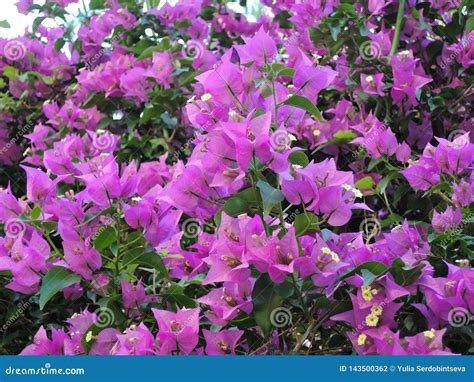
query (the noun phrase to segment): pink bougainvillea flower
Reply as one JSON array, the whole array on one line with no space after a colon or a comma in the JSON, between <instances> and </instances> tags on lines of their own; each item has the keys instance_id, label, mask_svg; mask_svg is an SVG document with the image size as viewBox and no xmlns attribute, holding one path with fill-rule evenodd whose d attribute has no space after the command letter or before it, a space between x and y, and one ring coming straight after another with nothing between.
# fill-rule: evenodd
<instances>
[{"instance_id":1,"label":"pink bougainvillea flower","mask_svg":"<svg viewBox=\"0 0 474 382\"><path fill-rule=\"evenodd\" d=\"M102 261L100 253L96 249L88 248L83 241L63 241L64 254L64 258L69 268L75 272L76 272L88 280L93 280L92 272L99 269L102 265Z\"/></svg>"},{"instance_id":2,"label":"pink bougainvillea flower","mask_svg":"<svg viewBox=\"0 0 474 382\"><path fill-rule=\"evenodd\" d=\"M242 336L244 332L243 330L222 330L218 332L211 331L203 329L204 337L206 341L206 346L205 350L207 355L235 355L235 349L237 344L239 340Z\"/></svg>"},{"instance_id":3,"label":"pink bougainvillea flower","mask_svg":"<svg viewBox=\"0 0 474 382\"><path fill-rule=\"evenodd\" d=\"M233 47L237 50L240 57L240 62L243 64L254 62L258 66L263 66L272 62L277 50L274 40L261 27L257 33L251 38L244 38L245 44Z\"/></svg>"},{"instance_id":4,"label":"pink bougainvillea flower","mask_svg":"<svg viewBox=\"0 0 474 382\"><path fill-rule=\"evenodd\" d=\"M184 354L190 354L194 349L198 343L199 321L199 317L200 311L198 307L194 309L182 309L175 313L168 311L157 309L151 309L158 324L159 330L157 338L159 345L159 350L160 354L171 354L178 351Z\"/></svg>"},{"instance_id":5,"label":"pink bougainvillea flower","mask_svg":"<svg viewBox=\"0 0 474 382\"><path fill-rule=\"evenodd\" d=\"M315 67L312 65L306 63L302 63L296 68L293 83L299 95L302 95L314 102L316 102L316 100L320 91L329 87L333 82L337 75L337 72L328 67Z\"/></svg>"},{"instance_id":6,"label":"pink bougainvillea flower","mask_svg":"<svg viewBox=\"0 0 474 382\"><path fill-rule=\"evenodd\" d=\"M140 279L134 286L133 282L128 282L122 279L121 284L122 294L122 298L123 306L130 312L137 311L140 306L145 302L146 298L146 294L145 290Z\"/></svg>"},{"instance_id":7,"label":"pink bougainvillea flower","mask_svg":"<svg viewBox=\"0 0 474 382\"><path fill-rule=\"evenodd\" d=\"M203 86L206 92L210 94L213 98L213 101L217 103L223 103L229 105L231 105L239 102L240 95L243 91L243 80L241 72L238 67L230 62L224 62L216 68L203 73L196 78Z\"/></svg>"},{"instance_id":8,"label":"pink bougainvillea flower","mask_svg":"<svg viewBox=\"0 0 474 382\"><path fill-rule=\"evenodd\" d=\"M247 281L244 283L239 283L225 282L223 287L214 289L206 295L198 299L198 302L209 306L212 310L205 315L215 324L218 325L226 325L228 321L229 321L236 317L240 311L242 311L248 314L253 311L253 305L251 299L251 293L253 285L252 281Z\"/></svg>"},{"instance_id":9,"label":"pink bougainvillea flower","mask_svg":"<svg viewBox=\"0 0 474 382\"><path fill-rule=\"evenodd\" d=\"M251 246L251 253L250 262L255 265L260 272L268 273L272 281L279 283L283 282L287 274L292 274L294 270L294 263L299 254L294 227L290 227L285 235L281 238L273 238L267 241L266 239L254 234L252 238L253 242Z\"/></svg>"},{"instance_id":10,"label":"pink bougainvillea flower","mask_svg":"<svg viewBox=\"0 0 474 382\"><path fill-rule=\"evenodd\" d=\"M448 206L446 210L442 213L438 213L437 211L433 211L432 224L434 230L440 233L448 231L448 230L457 227L461 223L462 217L462 213L460 209L453 209L452 207Z\"/></svg>"},{"instance_id":11,"label":"pink bougainvillea flower","mask_svg":"<svg viewBox=\"0 0 474 382\"><path fill-rule=\"evenodd\" d=\"M111 348L110 353L114 355L135 355L139 356L150 355L155 355L155 340L153 336L145 325L142 323L139 325L133 325L129 328L125 330L124 334L117 335L118 342Z\"/></svg>"},{"instance_id":12,"label":"pink bougainvillea flower","mask_svg":"<svg viewBox=\"0 0 474 382\"><path fill-rule=\"evenodd\" d=\"M384 84L382 80L384 76L383 73L376 73L378 74L369 75L365 74L361 74L361 80L362 88L364 92L370 95L380 96L383 97L384 95Z\"/></svg>"},{"instance_id":13,"label":"pink bougainvillea flower","mask_svg":"<svg viewBox=\"0 0 474 382\"><path fill-rule=\"evenodd\" d=\"M63 329L51 329L51 339L49 339L46 331L42 325L34 337L33 344L27 346L19 355L64 355L63 345L64 347L64 342L67 338L67 334L65 333Z\"/></svg>"},{"instance_id":14,"label":"pink bougainvillea flower","mask_svg":"<svg viewBox=\"0 0 474 382\"><path fill-rule=\"evenodd\" d=\"M161 85L167 88L171 85L172 81L172 71L173 73L172 56L167 52L154 52L152 59L152 66L145 73L145 75L153 78Z\"/></svg>"}]
</instances>

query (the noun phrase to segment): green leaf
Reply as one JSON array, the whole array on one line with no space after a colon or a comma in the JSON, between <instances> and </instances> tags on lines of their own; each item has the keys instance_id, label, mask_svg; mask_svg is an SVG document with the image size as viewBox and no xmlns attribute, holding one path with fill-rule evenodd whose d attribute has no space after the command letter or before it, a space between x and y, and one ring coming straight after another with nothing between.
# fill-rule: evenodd
<instances>
[{"instance_id":1,"label":"green leaf","mask_svg":"<svg viewBox=\"0 0 474 382\"><path fill-rule=\"evenodd\" d=\"M184 288L176 284L172 284L168 289L161 293L162 296L170 298L176 303L187 308L195 308L197 305L196 301L188 296L184 294Z\"/></svg>"},{"instance_id":2,"label":"green leaf","mask_svg":"<svg viewBox=\"0 0 474 382\"><path fill-rule=\"evenodd\" d=\"M33 209L30 214L30 218L33 220L37 220L41 213L41 207L39 205L35 205Z\"/></svg>"},{"instance_id":3,"label":"green leaf","mask_svg":"<svg viewBox=\"0 0 474 382\"><path fill-rule=\"evenodd\" d=\"M117 233L114 227L110 226L107 227L103 226L101 227L105 227L97 236L94 241L94 246L97 250L101 251L107 248L113 243L117 240ZM99 230L100 232L100 227Z\"/></svg>"},{"instance_id":4,"label":"green leaf","mask_svg":"<svg viewBox=\"0 0 474 382\"><path fill-rule=\"evenodd\" d=\"M425 264L420 264L415 267L407 267L405 263L400 258L396 258L393 262L389 270L397 284L402 286L406 286L411 284L418 279L421 274Z\"/></svg>"},{"instance_id":5,"label":"green leaf","mask_svg":"<svg viewBox=\"0 0 474 382\"><path fill-rule=\"evenodd\" d=\"M372 189L374 185L374 184L373 180L371 176L366 176L355 183L355 187L359 189L359 190L364 189Z\"/></svg>"},{"instance_id":6,"label":"green leaf","mask_svg":"<svg viewBox=\"0 0 474 382\"><path fill-rule=\"evenodd\" d=\"M0 20L0 28L5 28L7 29L11 27L8 21L6 20Z\"/></svg>"},{"instance_id":7,"label":"green leaf","mask_svg":"<svg viewBox=\"0 0 474 382\"><path fill-rule=\"evenodd\" d=\"M146 246L140 245L136 247L131 249L130 249L123 255L122 259L125 266L132 264L136 264L150 268L154 269L159 272L160 275L166 278L169 278L168 271L166 267L160 254L155 251L150 252L146 252Z\"/></svg>"},{"instance_id":8,"label":"green leaf","mask_svg":"<svg viewBox=\"0 0 474 382\"><path fill-rule=\"evenodd\" d=\"M259 202L259 198L258 194L254 188L248 188L236 194L227 200L223 207L223 211L230 216L235 217L241 214L249 212L251 206L258 207Z\"/></svg>"},{"instance_id":9,"label":"green leaf","mask_svg":"<svg viewBox=\"0 0 474 382\"><path fill-rule=\"evenodd\" d=\"M96 341L96 337L102 330L107 328L100 325L93 324L86 330L81 339L81 343L86 354L88 354L92 347Z\"/></svg>"},{"instance_id":10,"label":"green leaf","mask_svg":"<svg viewBox=\"0 0 474 382\"><path fill-rule=\"evenodd\" d=\"M56 51L60 51L63 47L64 46L66 41L62 38L58 38L60 39L56 40L55 45L55 49Z\"/></svg>"},{"instance_id":11,"label":"green leaf","mask_svg":"<svg viewBox=\"0 0 474 382\"><path fill-rule=\"evenodd\" d=\"M105 7L104 0L90 0L89 7L92 10L104 9Z\"/></svg>"},{"instance_id":12,"label":"green leaf","mask_svg":"<svg viewBox=\"0 0 474 382\"><path fill-rule=\"evenodd\" d=\"M390 268L387 268L385 264L379 262L373 261L372 261L361 264L350 271L346 273L341 276L341 280L354 275L357 274L361 274L362 276L362 271L364 270L370 272L373 276L378 277L382 275L387 272ZM365 272L364 272L367 278L368 274L369 273Z\"/></svg>"},{"instance_id":13,"label":"green leaf","mask_svg":"<svg viewBox=\"0 0 474 382\"><path fill-rule=\"evenodd\" d=\"M142 53L138 56L138 60L147 59L147 58L151 58L154 52L158 52L161 50L159 46L151 46L142 51Z\"/></svg>"},{"instance_id":14,"label":"green leaf","mask_svg":"<svg viewBox=\"0 0 474 382\"><path fill-rule=\"evenodd\" d=\"M37 30L41 24L46 18L45 16L42 16L35 18L32 24L32 29L33 33L36 33Z\"/></svg>"},{"instance_id":15,"label":"green leaf","mask_svg":"<svg viewBox=\"0 0 474 382\"><path fill-rule=\"evenodd\" d=\"M335 144L344 143L350 142L358 136L355 133L350 130L339 130L333 135L333 139L331 142Z\"/></svg>"},{"instance_id":16,"label":"green leaf","mask_svg":"<svg viewBox=\"0 0 474 382\"><path fill-rule=\"evenodd\" d=\"M366 270L365 268L361 270L361 275L363 279L363 282L364 286L368 286L372 284L372 282L378 277L375 275L367 269Z\"/></svg>"},{"instance_id":17,"label":"green leaf","mask_svg":"<svg viewBox=\"0 0 474 382\"><path fill-rule=\"evenodd\" d=\"M318 217L314 214L309 212L305 212L305 213L297 215L294 222L295 233L297 237L307 233L319 232L319 222Z\"/></svg>"},{"instance_id":18,"label":"green leaf","mask_svg":"<svg viewBox=\"0 0 474 382\"><path fill-rule=\"evenodd\" d=\"M372 158L369 163L368 166L368 171L371 171L374 167L378 165L378 164L383 162L383 158L379 158L379 159Z\"/></svg>"},{"instance_id":19,"label":"green leaf","mask_svg":"<svg viewBox=\"0 0 474 382\"><path fill-rule=\"evenodd\" d=\"M295 151L289 155L289 159L290 163L298 165L302 167L306 167L308 165L309 161L309 160L306 154L302 151Z\"/></svg>"},{"instance_id":20,"label":"green leaf","mask_svg":"<svg viewBox=\"0 0 474 382\"><path fill-rule=\"evenodd\" d=\"M82 276L70 273L66 268L56 266L51 268L45 277L43 278L40 290L40 296L39 300L40 310L42 310L46 303L57 293L63 289L67 287L80 281Z\"/></svg>"},{"instance_id":21,"label":"green leaf","mask_svg":"<svg viewBox=\"0 0 474 382\"><path fill-rule=\"evenodd\" d=\"M304 110L308 112L318 119L319 121L323 122L324 120L319 110L310 100L305 97L296 95L292 95L294 96L290 96L287 100L283 102L283 105L293 106Z\"/></svg>"},{"instance_id":22,"label":"green leaf","mask_svg":"<svg viewBox=\"0 0 474 382\"><path fill-rule=\"evenodd\" d=\"M223 207L223 211L228 215L234 217L235 217L241 214L248 212L249 209L247 201L241 198L235 196L230 198L226 201L226 202Z\"/></svg>"},{"instance_id":23,"label":"green leaf","mask_svg":"<svg viewBox=\"0 0 474 382\"><path fill-rule=\"evenodd\" d=\"M259 180L256 185L260 190L260 193L262 198L263 206L264 216L268 216L273 207L277 204L282 202L285 199L281 191L273 187L265 181Z\"/></svg>"},{"instance_id":24,"label":"green leaf","mask_svg":"<svg viewBox=\"0 0 474 382\"><path fill-rule=\"evenodd\" d=\"M254 306L252 314L254 318L266 337L270 334L273 325L270 318L273 311L281 306L284 298L277 293L274 288L275 283L273 283L267 274L262 274L257 280L253 289L252 298Z\"/></svg>"},{"instance_id":25,"label":"green leaf","mask_svg":"<svg viewBox=\"0 0 474 382\"><path fill-rule=\"evenodd\" d=\"M3 69L3 75L8 78L12 80L17 80L18 78L19 73L18 69L15 68L11 66L5 66Z\"/></svg>"},{"instance_id":26,"label":"green leaf","mask_svg":"<svg viewBox=\"0 0 474 382\"><path fill-rule=\"evenodd\" d=\"M278 72L278 76L286 76L290 77L294 76L295 70L294 68L284 68Z\"/></svg>"},{"instance_id":27,"label":"green leaf","mask_svg":"<svg viewBox=\"0 0 474 382\"><path fill-rule=\"evenodd\" d=\"M474 16L472 16L467 20L466 25L466 33L470 33L474 28Z\"/></svg>"},{"instance_id":28,"label":"green leaf","mask_svg":"<svg viewBox=\"0 0 474 382\"><path fill-rule=\"evenodd\" d=\"M164 277L169 278L168 271L164 263L162 258L159 253L158 253L154 251L153 252L145 253L141 255L138 259L141 265L144 265L148 267L152 268L156 270Z\"/></svg>"}]
</instances>

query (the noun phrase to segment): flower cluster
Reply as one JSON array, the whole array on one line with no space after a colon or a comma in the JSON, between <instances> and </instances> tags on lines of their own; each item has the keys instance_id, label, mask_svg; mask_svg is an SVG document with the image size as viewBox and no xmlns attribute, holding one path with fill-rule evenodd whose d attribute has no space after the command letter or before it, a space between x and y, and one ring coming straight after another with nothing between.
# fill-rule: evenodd
<instances>
[{"instance_id":1,"label":"flower cluster","mask_svg":"<svg viewBox=\"0 0 474 382\"><path fill-rule=\"evenodd\" d=\"M29 298L30 307L0 339L0 352L30 355L117 355L344 354L391 355L466 354L472 351L472 338L468 335L474 308L473 233L474 167L473 120L467 107L472 100L473 26L469 5L457 2L376 1L345 3L335 0L320 2L262 1L260 18L239 13L211 0L181 1L156 8L141 0L96 0L79 12L74 29L68 23L68 1L49 0L38 6L33 0L20 0L17 6L20 13L36 13L38 17L24 36L12 40L0 39L0 163L4 172L0 194L0 296L12 304ZM58 23L54 29L41 25L45 19ZM32 332L22 330L20 323L27 322Z\"/></svg>"}]
</instances>

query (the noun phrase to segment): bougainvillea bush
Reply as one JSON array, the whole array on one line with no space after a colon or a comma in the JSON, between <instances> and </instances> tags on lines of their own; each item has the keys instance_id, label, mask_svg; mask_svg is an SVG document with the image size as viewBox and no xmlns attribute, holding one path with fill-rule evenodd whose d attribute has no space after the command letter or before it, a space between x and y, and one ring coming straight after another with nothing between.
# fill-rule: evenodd
<instances>
[{"instance_id":1,"label":"bougainvillea bush","mask_svg":"<svg viewBox=\"0 0 474 382\"><path fill-rule=\"evenodd\" d=\"M91 0L76 4L75 0L19 0L18 12L36 16L24 36L12 39L0 38L0 230L0 352L4 354L42 355L251 355L288 354L435 355L473 353L474 271L474 196L473 92L474 34L473 2L464 0L325 0L268 0L256 3L197 0L162 4L155 0Z\"/></svg>"}]
</instances>

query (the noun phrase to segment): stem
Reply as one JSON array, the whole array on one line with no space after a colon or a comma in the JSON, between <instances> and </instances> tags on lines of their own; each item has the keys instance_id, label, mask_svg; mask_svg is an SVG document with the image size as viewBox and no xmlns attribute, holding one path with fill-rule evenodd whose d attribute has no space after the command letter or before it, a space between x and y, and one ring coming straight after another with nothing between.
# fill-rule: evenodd
<instances>
[{"instance_id":1,"label":"stem","mask_svg":"<svg viewBox=\"0 0 474 382\"><path fill-rule=\"evenodd\" d=\"M274 115L275 121L275 126L277 131L278 129L278 108L276 92L275 85L275 81L273 77L272 80L272 90L274 102L274 106L275 108L274 112L275 116Z\"/></svg>"},{"instance_id":2,"label":"stem","mask_svg":"<svg viewBox=\"0 0 474 382\"><path fill-rule=\"evenodd\" d=\"M116 222L117 236L116 240L117 244L117 248L115 262L114 266L115 270L115 275L113 283L114 283L114 289L117 293L118 290L117 279L120 273L120 262L121 258L120 251L121 240L120 235L121 235L120 214L121 210L119 204L117 204L117 214L118 218L114 221Z\"/></svg>"},{"instance_id":3,"label":"stem","mask_svg":"<svg viewBox=\"0 0 474 382\"><path fill-rule=\"evenodd\" d=\"M433 192L433 193L441 197L448 205L452 206L453 204L452 200L441 191L439 190L437 190Z\"/></svg>"},{"instance_id":4,"label":"stem","mask_svg":"<svg viewBox=\"0 0 474 382\"><path fill-rule=\"evenodd\" d=\"M316 325L317 321L314 319L313 318L305 333L304 334L297 343L293 350L293 352L298 352L301 348L304 342L308 337Z\"/></svg>"},{"instance_id":5,"label":"stem","mask_svg":"<svg viewBox=\"0 0 474 382\"><path fill-rule=\"evenodd\" d=\"M399 8L397 13L397 17L396 21L394 38L392 44L392 46L390 52L390 56L393 56L396 52L398 48L399 42L402 23L404 14L404 10L405 0L399 0Z\"/></svg>"},{"instance_id":6,"label":"stem","mask_svg":"<svg viewBox=\"0 0 474 382\"><path fill-rule=\"evenodd\" d=\"M292 279L295 290L297 291L298 297L302 306L302 308L307 318L311 317L310 316L309 312L306 305L304 301L303 295L298 285L298 281L294 272L292 275Z\"/></svg>"},{"instance_id":7,"label":"stem","mask_svg":"<svg viewBox=\"0 0 474 382\"><path fill-rule=\"evenodd\" d=\"M64 259L64 257L63 255L56 246L52 240L48 232L40 226L31 222L32 225L36 228L41 231L42 234L46 239L49 244L52 248L55 253L62 259Z\"/></svg>"},{"instance_id":8,"label":"stem","mask_svg":"<svg viewBox=\"0 0 474 382\"><path fill-rule=\"evenodd\" d=\"M85 14L86 17L88 14L87 6L86 5L84 0L82 0L83 9Z\"/></svg>"}]
</instances>

